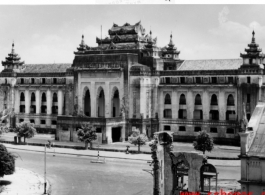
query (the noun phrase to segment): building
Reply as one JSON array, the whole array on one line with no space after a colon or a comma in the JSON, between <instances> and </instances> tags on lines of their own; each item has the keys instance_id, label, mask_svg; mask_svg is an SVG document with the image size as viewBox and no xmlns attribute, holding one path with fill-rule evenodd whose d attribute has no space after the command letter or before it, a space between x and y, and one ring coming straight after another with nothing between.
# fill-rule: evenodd
<instances>
[{"instance_id":1,"label":"building","mask_svg":"<svg viewBox=\"0 0 265 195\"><path fill-rule=\"evenodd\" d=\"M241 151L240 155L241 163L241 178L239 182L241 183L241 191L243 192L255 194L265 194L265 133L264 129L265 119L265 102L259 102L254 111L246 129L246 131L240 133L241 141Z\"/></svg>"},{"instance_id":2,"label":"building","mask_svg":"<svg viewBox=\"0 0 265 195\"><path fill-rule=\"evenodd\" d=\"M127 23L121 26L114 24L108 32L110 36L102 39L96 37L97 47L91 47L85 44L83 35L72 64L24 64L15 52L13 43L11 52L3 63L4 69L0 74L1 90L0 111L6 106L9 110L13 108L17 114L17 122L29 121L35 124L39 132L48 132L56 134L56 139L73 141L77 141L76 130L83 124L89 122L97 125L97 132L102 134L102 143L108 143L126 140L134 127L138 128L149 136L158 131L174 131L174 140L190 141L204 128L220 143L239 144L240 122L243 116L241 103L246 102L246 113L249 120L257 102L265 99L263 90L264 56L255 41L255 35L253 31L252 40L244 54L240 54L241 59L207 60L183 60L179 58L180 53L174 45L172 33L169 37L169 44L163 48L156 46L157 38L153 38L152 32L147 33L140 22L132 25Z\"/></svg>"}]
</instances>

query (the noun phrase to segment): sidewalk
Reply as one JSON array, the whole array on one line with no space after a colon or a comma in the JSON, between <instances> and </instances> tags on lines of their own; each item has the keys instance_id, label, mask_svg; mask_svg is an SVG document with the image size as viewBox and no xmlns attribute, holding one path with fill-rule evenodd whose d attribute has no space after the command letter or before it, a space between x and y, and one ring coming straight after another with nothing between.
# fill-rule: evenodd
<instances>
[{"instance_id":1,"label":"sidewalk","mask_svg":"<svg viewBox=\"0 0 265 195\"><path fill-rule=\"evenodd\" d=\"M36 146L44 146L45 143L47 143L47 140L51 140L53 142L53 146L57 148L66 148L80 150L84 150L84 143L76 142L62 142L54 140L54 135L37 134L34 138L26 139L27 145ZM213 159L234 160L239 159L238 156L240 152L240 148L233 146L225 146L215 145L212 152L205 152L209 159ZM126 146L130 146L129 151L134 154L138 154L138 147L131 144L127 142L115 142L115 143L99 145L99 150L102 151L120 152L124 153L126 149ZM192 144L193 143L174 142L173 145L174 146L173 151L194 151ZM11 133L6 133L0 136L0 142L5 143L14 144L14 136L17 134ZM141 147L141 154L151 154L150 148L147 142L147 144ZM97 150L98 148L97 144L93 144L93 150ZM20 148L24 145L19 145ZM16 146L18 145L13 145Z\"/></svg>"},{"instance_id":2,"label":"sidewalk","mask_svg":"<svg viewBox=\"0 0 265 195\"><path fill-rule=\"evenodd\" d=\"M10 175L6 175L2 178L0 182L2 186L0 184L0 194L3 195L18 195L16 194L23 195L43 195L44 193L44 178L36 173L22 168L16 167L16 170L14 174ZM50 186L48 180L47 183L47 192L50 192Z\"/></svg>"}]
</instances>

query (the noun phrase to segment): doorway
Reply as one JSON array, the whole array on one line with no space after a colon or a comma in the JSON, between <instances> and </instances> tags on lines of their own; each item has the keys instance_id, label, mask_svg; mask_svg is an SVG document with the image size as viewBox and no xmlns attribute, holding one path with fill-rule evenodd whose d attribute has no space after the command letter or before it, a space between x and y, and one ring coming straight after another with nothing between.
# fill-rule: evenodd
<instances>
[{"instance_id":1,"label":"doorway","mask_svg":"<svg viewBox=\"0 0 265 195\"><path fill-rule=\"evenodd\" d=\"M112 142L120 142L121 134L121 127L116 127L112 128Z\"/></svg>"}]
</instances>

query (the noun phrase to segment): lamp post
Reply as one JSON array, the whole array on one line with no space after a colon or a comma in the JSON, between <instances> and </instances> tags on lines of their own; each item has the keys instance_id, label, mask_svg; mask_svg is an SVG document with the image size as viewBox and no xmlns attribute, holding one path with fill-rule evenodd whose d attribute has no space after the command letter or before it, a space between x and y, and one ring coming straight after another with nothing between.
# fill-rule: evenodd
<instances>
[{"instance_id":1,"label":"lamp post","mask_svg":"<svg viewBox=\"0 0 265 195\"><path fill-rule=\"evenodd\" d=\"M44 153L44 194L48 194L46 192L47 181L46 183L46 144L45 142Z\"/></svg>"},{"instance_id":2,"label":"lamp post","mask_svg":"<svg viewBox=\"0 0 265 195\"><path fill-rule=\"evenodd\" d=\"M47 194L46 189L47 185L46 172L46 144L48 148L51 148L51 141L48 140L48 143L45 143L44 152L44 195Z\"/></svg>"}]
</instances>

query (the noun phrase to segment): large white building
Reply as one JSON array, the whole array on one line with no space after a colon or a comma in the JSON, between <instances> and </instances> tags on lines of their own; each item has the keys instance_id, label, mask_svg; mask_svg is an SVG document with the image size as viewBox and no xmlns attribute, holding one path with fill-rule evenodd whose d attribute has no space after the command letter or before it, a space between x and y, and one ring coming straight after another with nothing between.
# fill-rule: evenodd
<instances>
[{"instance_id":1,"label":"large white building","mask_svg":"<svg viewBox=\"0 0 265 195\"><path fill-rule=\"evenodd\" d=\"M86 45L83 36L72 63L66 64L25 64L15 52L13 44L11 52L3 63L4 69L0 74L1 90L0 110L4 110L5 105L8 109L14 108L17 118L17 122L29 121L35 124L39 132L48 132L56 134L56 138L62 140L76 141L76 129L85 123L89 122L97 125L97 131L102 133L102 139L103 143L126 140L134 126L151 137L154 132L161 130L166 130L174 132L174 140L192 141L200 130L205 129L214 137L217 143L239 144L240 122L242 118L242 102L246 103L246 114L249 120L258 101L265 101L263 84L264 76L264 56L255 41L254 32L245 54L240 54L241 59L207 60L185 60L179 59L180 51L178 51L173 42L173 35L169 35L169 44L164 47L157 47L157 38L152 38L152 32L146 33L141 22L131 25L127 23L121 26L114 24L109 31L109 37L102 39L96 38L98 47L90 47Z\"/></svg>"}]
</instances>

